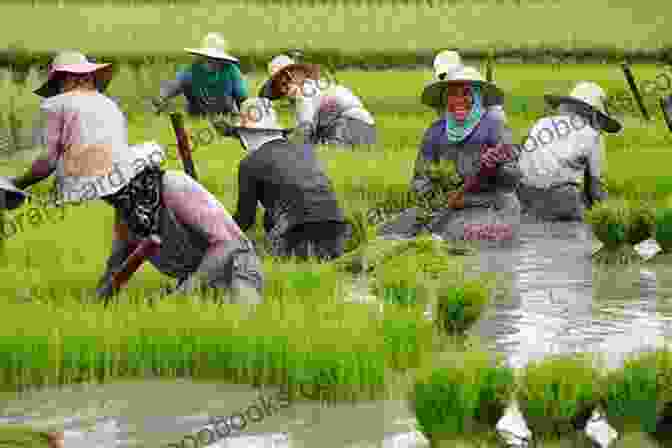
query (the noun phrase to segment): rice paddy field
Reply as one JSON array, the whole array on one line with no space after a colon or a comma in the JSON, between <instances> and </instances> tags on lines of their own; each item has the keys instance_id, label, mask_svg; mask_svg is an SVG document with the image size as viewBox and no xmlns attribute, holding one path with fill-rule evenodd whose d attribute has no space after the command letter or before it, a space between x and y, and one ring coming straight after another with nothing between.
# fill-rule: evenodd
<instances>
[{"instance_id":1,"label":"rice paddy field","mask_svg":"<svg viewBox=\"0 0 672 448\"><path fill-rule=\"evenodd\" d=\"M369 218L376 209L392 213L408 206L408 187L421 136L436 114L420 104L419 95L432 74L427 70L348 70L335 70L335 78L358 94L376 118L381 142L374 148L354 151L323 147L317 149L349 219L360 229L348 244L350 252L340 261L323 264L264 259L267 301L254 312L201 297L159 297L166 280L148 264L141 269L113 307L106 309L93 301L93 292L111 246L112 209L99 203L48 210L34 201L4 216L14 230L0 234L0 399L4 422L15 422L11 416L37 415L41 427L72 419L90 424L101 417L124 416L128 424L124 440L136 439L136 446L164 446L208 423L207 417L248 405L255 393L288 385L293 404L287 416L264 419L252 432L293 434L292 446L379 446L380 438L395 446L413 446L387 436L409 430L407 419L435 446L502 446L494 437L494 421L515 397L528 424L546 447L590 446L589 442L556 429L599 400L622 437L610 447L657 446L644 434L669 397L670 354L662 350L608 370L594 370L576 357L546 360L516 370L502 360L512 352L487 344L488 327L506 326L499 309L531 308L539 325L582 326L581 300L592 302L589 319L623 329L627 319L642 331L654 317L672 318L670 270L658 269L658 293L650 310L637 310L640 268L596 272L589 263L563 268L539 258L534 276L544 269L566 273L556 279L566 299L522 300L523 274L498 275L507 268L524 264L493 251L490 272L486 272L478 247L464 254L426 240L383 257L377 253ZM27 54L40 54L71 47L115 60L153 55L176 56L207 32L223 31L246 70L264 65L269 56L294 45L330 65L418 64L446 42L474 57L467 62L480 65L478 57L494 49L501 55L599 56L616 60L624 55L659 56L672 46L661 22L670 8L666 1L633 10L630 2L493 2L409 2L243 3L231 1L78 3L36 0L32 2L3 4L0 39ZM656 96L645 97L654 120L646 123L635 110L618 112L626 131L607 138L606 186L612 197L642 200L669 207L672 194L672 137L658 112ZM522 143L533 122L544 114L543 93L566 94L580 79L599 83L613 98L628 91L622 72L616 63L560 64L499 63L495 68L496 83L507 93L506 110L516 139ZM148 99L157 95L160 81L174 77L178 62L136 65L122 64L107 93L118 100L128 117L130 143L154 140L168 147L167 169L179 169L169 117L150 114ZM237 197L237 167L244 154L237 141L218 138L207 121L187 119L200 180L233 213ZM28 141L40 101L32 92L43 80L35 67L22 76L0 70L0 137L3 142ZM34 151L1 151L1 175L16 175L29 166ZM640 82L671 71L669 65L637 63L631 67ZM329 408L301 397L301 387L319 384L329 389ZM247 75L251 92L257 92L265 75L251 70ZM39 28L61 24L58 33L24 33L26 23ZM251 236L262 246L261 210ZM294 124L286 104L277 104L286 125ZM590 335L580 334L579 352L592 343ZM588 281L593 290L574 292L574 284ZM48 194L50 181L33 188L33 193ZM371 248L371 256L356 263L358 251ZM539 423L540 412L553 420L554 428ZM552 251L578 250L561 242ZM539 304L559 313L533 310ZM460 327L456 335L440 330ZM557 238L545 230L545 240ZM544 346L543 357L554 351ZM590 246L592 239L574 245Z\"/></svg>"}]
</instances>

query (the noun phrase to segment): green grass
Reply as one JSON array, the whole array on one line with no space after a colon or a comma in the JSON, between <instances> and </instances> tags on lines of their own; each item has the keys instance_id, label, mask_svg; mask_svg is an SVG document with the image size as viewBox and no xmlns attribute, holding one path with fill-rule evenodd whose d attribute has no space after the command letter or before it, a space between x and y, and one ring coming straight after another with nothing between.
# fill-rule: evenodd
<instances>
[{"instance_id":1,"label":"green grass","mask_svg":"<svg viewBox=\"0 0 672 448\"><path fill-rule=\"evenodd\" d=\"M665 1L633 10L631 2L599 0L587 4L578 0L521 2L519 6L493 0L478 2L442 2L439 6L413 1L408 4L385 2L381 3L321 2L310 5L293 6L289 14L285 2L272 3L206 0L197 5L179 2L174 8L167 8L165 3L130 6L123 2L88 3L60 9L53 3L33 7L30 2L3 4L4 25L0 31L0 42L18 43L32 51L53 51L59 48L80 48L84 51L113 54L127 48L126 53L180 53L184 47L195 46L207 32L220 31L229 39L234 54L246 54L297 47L310 51L339 50L352 56L368 52L380 54L378 60L384 63L384 54L434 50L448 41L451 47L484 51L494 48L500 51L518 49L574 51L602 49L614 53L626 51L649 51L669 47L672 41L663 24L663 18L670 15L670 6ZM33 30L51 30L51 24L59 23L59 32L26 32L25 23L30 23ZM595 27L596 20L610 25L606 27ZM502 33L502 22L507 24L506 32Z\"/></svg>"},{"instance_id":2,"label":"green grass","mask_svg":"<svg viewBox=\"0 0 672 448\"><path fill-rule=\"evenodd\" d=\"M24 425L10 425L4 424L0 426L0 447L5 448L12 448L16 447L29 448L49 448L47 433Z\"/></svg>"}]
</instances>

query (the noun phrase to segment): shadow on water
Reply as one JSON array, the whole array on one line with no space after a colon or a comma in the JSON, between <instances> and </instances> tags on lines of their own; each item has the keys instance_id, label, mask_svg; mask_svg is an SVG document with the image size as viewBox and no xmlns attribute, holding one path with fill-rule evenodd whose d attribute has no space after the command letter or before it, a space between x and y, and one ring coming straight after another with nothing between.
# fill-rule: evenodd
<instances>
[{"instance_id":1,"label":"shadow on water","mask_svg":"<svg viewBox=\"0 0 672 448\"><path fill-rule=\"evenodd\" d=\"M589 257L595 245L590 230L585 225L523 223L520 247L482 249L478 270L497 273L506 280L501 296L474 329L489 346L507 356L513 366L519 366L548 354L581 351L598 351L606 355L610 364L620 362L623 354L661 343L663 338L671 333L672 295L672 267L652 267L641 266L598 268L592 264ZM101 446L164 446L179 441L185 434L198 431L209 423L209 416L227 416L259 402L259 394L269 397L276 393L273 388L261 392L248 386L196 383L184 380L147 380L35 392L6 398L0 415L11 416L6 421L39 423L66 422L73 428L96 427L95 431L85 441L81 433L71 432L68 447L91 446L94 439ZM303 402L294 404L244 428L244 437L265 434L265 439L238 439L238 443L217 446L255 446L274 447L287 446L283 434L289 434L292 448L318 445L331 447L382 446L412 446L416 444L392 440L393 435L412 431L411 416L403 401L382 401L368 403L331 405ZM654 253L655 247L643 243L640 251L646 256ZM270 434L276 434L276 442L270 444Z\"/></svg>"}]
</instances>

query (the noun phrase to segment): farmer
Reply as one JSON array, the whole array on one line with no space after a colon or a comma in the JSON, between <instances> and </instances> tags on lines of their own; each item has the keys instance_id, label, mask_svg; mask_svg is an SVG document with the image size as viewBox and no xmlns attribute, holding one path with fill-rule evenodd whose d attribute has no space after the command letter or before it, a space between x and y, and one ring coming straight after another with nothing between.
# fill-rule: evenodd
<instances>
[{"instance_id":1,"label":"farmer","mask_svg":"<svg viewBox=\"0 0 672 448\"><path fill-rule=\"evenodd\" d=\"M518 192L524 212L545 220L582 221L585 206L591 207L593 203L606 198L606 192L602 191L600 178L605 157L605 142L601 132L618 133L623 126L607 114L604 104L607 95L600 86L591 82L579 82L568 96L545 95L547 103L558 110L556 115L542 118L534 124L520 153L519 165L523 173ZM582 194L579 186L582 179L585 188Z\"/></svg>"},{"instance_id":2,"label":"farmer","mask_svg":"<svg viewBox=\"0 0 672 448\"><path fill-rule=\"evenodd\" d=\"M436 55L433 63L435 75L440 79L443 79L451 73L462 68L464 66L459 52L452 50L444 50ZM503 105L503 96L498 89L489 89L483 99L484 105L492 117L499 119L505 123L507 120Z\"/></svg>"},{"instance_id":3,"label":"farmer","mask_svg":"<svg viewBox=\"0 0 672 448\"><path fill-rule=\"evenodd\" d=\"M417 159L411 189L420 200L435 197L434 183L430 174L434 165L440 162L451 166L456 179L452 184L452 191L447 191L441 203L434 203L427 222L422 222L423 209L419 207L409 209L397 219L382 226L380 233L385 237L413 237L423 229L447 239L474 239L513 240L520 222L520 206L515 193L515 187L520 177L511 143L511 131L483 105L483 96L496 87L486 82L478 71L471 67L463 67L440 78L441 71L435 74L435 80L424 89L421 102L439 111L441 118L433 123L424 135Z\"/></svg>"},{"instance_id":4,"label":"farmer","mask_svg":"<svg viewBox=\"0 0 672 448\"><path fill-rule=\"evenodd\" d=\"M280 98L274 96L272 90L272 76L281 68L295 63L294 59L286 55L282 54L275 57L269 62L268 67L269 78L262 86L259 92L259 98L267 98L273 101Z\"/></svg>"},{"instance_id":5,"label":"farmer","mask_svg":"<svg viewBox=\"0 0 672 448\"><path fill-rule=\"evenodd\" d=\"M227 43L219 33L210 33L202 40L202 48L194 49L188 48L184 50L200 57L188 70L179 72L175 80L165 82L160 91L159 98L152 101L157 111L161 110L165 107L167 100L183 93L188 103L187 109L189 114L199 116L233 112L248 95L247 85L239 67L239 60L227 53Z\"/></svg>"},{"instance_id":6,"label":"farmer","mask_svg":"<svg viewBox=\"0 0 672 448\"><path fill-rule=\"evenodd\" d=\"M285 135L291 131L278 125L277 116L268 99L252 98L242 104L239 126L229 128L225 135L237 137L249 154L239 165L239 194L237 210L234 218L242 230L246 231L254 224L258 200L265 209L264 226L272 255L281 257L294 256L301 258L312 256L325 260L336 258L343 254L346 235L348 228L329 179L319 165L312 144L298 145L290 143Z\"/></svg>"},{"instance_id":7,"label":"farmer","mask_svg":"<svg viewBox=\"0 0 672 448\"><path fill-rule=\"evenodd\" d=\"M13 181L16 187L24 189L45 179L55 172L58 194L65 204L101 199L115 208L116 218L111 255L98 291L99 296L111 295L101 286L123 262L140 240L156 234L162 241L162 246L148 259L159 271L180 280L178 292L193 293L203 280L207 287L228 289L245 296L248 303L259 303L262 279L256 255L250 243L221 204L201 185L181 172L161 170L160 165L165 156L161 148L153 142L141 145L128 146L126 121L118 106L101 93L95 85L106 87L111 77L111 64L92 64L82 53L64 52L57 55L50 68L48 81L34 93L44 97L41 106L45 121L43 143L47 150L46 155L34 161L28 172Z\"/></svg>"},{"instance_id":8,"label":"farmer","mask_svg":"<svg viewBox=\"0 0 672 448\"><path fill-rule=\"evenodd\" d=\"M298 63L288 63L279 67L271 77L271 88L272 98L288 97L295 105L296 119L299 133L297 137L307 143L354 146L359 145L373 145L378 140L374 117L366 110L360 99L348 89L330 80L320 80L320 67L312 64Z\"/></svg>"}]
</instances>

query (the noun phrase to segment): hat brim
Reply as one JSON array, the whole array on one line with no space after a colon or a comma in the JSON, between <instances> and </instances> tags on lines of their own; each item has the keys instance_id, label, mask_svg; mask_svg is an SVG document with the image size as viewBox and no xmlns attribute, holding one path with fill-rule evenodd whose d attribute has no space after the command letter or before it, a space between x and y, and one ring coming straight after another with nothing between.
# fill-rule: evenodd
<instances>
[{"instance_id":1,"label":"hat brim","mask_svg":"<svg viewBox=\"0 0 672 448\"><path fill-rule=\"evenodd\" d=\"M672 132L672 95L665 98L660 98L659 102L661 109L662 114L667 125L669 131Z\"/></svg>"},{"instance_id":2,"label":"hat brim","mask_svg":"<svg viewBox=\"0 0 672 448\"><path fill-rule=\"evenodd\" d=\"M185 48L184 50L189 53L192 54L218 60L236 63L240 63L239 59L227 53L214 49L203 48L199 49Z\"/></svg>"},{"instance_id":3,"label":"hat brim","mask_svg":"<svg viewBox=\"0 0 672 448\"><path fill-rule=\"evenodd\" d=\"M286 95L283 95L278 92L279 88L277 81L288 72L293 71L303 71L308 74L308 77L312 79L319 80L320 76L320 68L318 65L306 63L293 63L295 64L290 64L280 69L269 78L270 86L270 100L276 100L284 97Z\"/></svg>"},{"instance_id":4,"label":"hat brim","mask_svg":"<svg viewBox=\"0 0 672 448\"><path fill-rule=\"evenodd\" d=\"M230 128L234 131L240 131L240 130L248 132L257 133L280 132L287 134L288 133L292 133L296 128L256 128L237 126L233 126Z\"/></svg>"},{"instance_id":5,"label":"hat brim","mask_svg":"<svg viewBox=\"0 0 672 448\"><path fill-rule=\"evenodd\" d=\"M114 74L112 68L112 64L97 64L90 63L86 64L80 64L57 66L53 68L50 72L48 80L39 88L33 92L41 97L48 98L60 94L60 86L58 80L60 75L66 73L80 74L93 73L96 81L96 88L102 93L106 90Z\"/></svg>"},{"instance_id":6,"label":"hat brim","mask_svg":"<svg viewBox=\"0 0 672 448\"><path fill-rule=\"evenodd\" d=\"M622 124L618 121L587 103L571 96L551 95L544 95L544 99L551 107L556 108L563 103L574 104L586 108L587 112L597 117L597 123L602 130L609 133L619 133L622 129Z\"/></svg>"},{"instance_id":7,"label":"hat brim","mask_svg":"<svg viewBox=\"0 0 672 448\"><path fill-rule=\"evenodd\" d=\"M0 176L0 195L4 196L0 198L0 209L9 210L13 210L21 206L26 199L28 195L27 193L17 188L4 176Z\"/></svg>"},{"instance_id":8,"label":"hat brim","mask_svg":"<svg viewBox=\"0 0 672 448\"><path fill-rule=\"evenodd\" d=\"M499 98L504 96L503 91L493 84L482 80L473 80L465 79L463 80L453 80L435 81L425 87L422 93L421 100L422 104L426 105L433 108L438 108L442 106L442 95L448 85L462 83L468 83L480 86L483 90L483 95L486 95Z\"/></svg>"}]
</instances>

